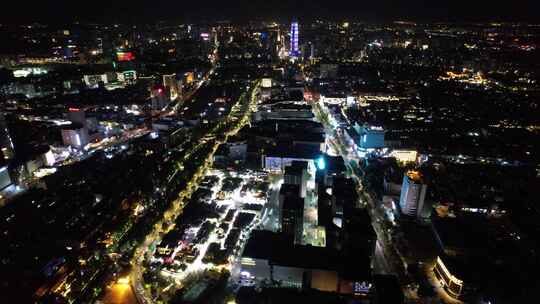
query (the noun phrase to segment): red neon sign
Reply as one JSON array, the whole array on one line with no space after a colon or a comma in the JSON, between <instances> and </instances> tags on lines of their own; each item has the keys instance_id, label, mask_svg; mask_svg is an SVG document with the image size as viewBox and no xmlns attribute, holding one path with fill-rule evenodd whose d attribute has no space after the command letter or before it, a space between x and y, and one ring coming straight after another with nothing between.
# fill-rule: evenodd
<instances>
[{"instance_id":1,"label":"red neon sign","mask_svg":"<svg viewBox=\"0 0 540 304\"><path fill-rule=\"evenodd\" d=\"M117 52L117 57L118 61L131 61L135 59L133 52Z\"/></svg>"}]
</instances>

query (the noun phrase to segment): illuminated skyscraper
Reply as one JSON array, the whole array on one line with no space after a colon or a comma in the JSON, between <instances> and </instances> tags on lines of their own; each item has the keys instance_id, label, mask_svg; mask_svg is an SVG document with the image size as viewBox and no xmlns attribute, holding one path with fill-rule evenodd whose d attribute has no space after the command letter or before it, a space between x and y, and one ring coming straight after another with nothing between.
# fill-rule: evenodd
<instances>
[{"instance_id":1,"label":"illuminated skyscraper","mask_svg":"<svg viewBox=\"0 0 540 304\"><path fill-rule=\"evenodd\" d=\"M64 145L74 147L78 149L83 149L89 142L89 137L87 129L78 123L73 124L62 128L61 133Z\"/></svg>"},{"instance_id":2,"label":"illuminated skyscraper","mask_svg":"<svg viewBox=\"0 0 540 304\"><path fill-rule=\"evenodd\" d=\"M404 176L400 199L400 205L402 213L414 217L421 217L425 207L425 198L426 194L427 186L424 182L421 173L417 171L408 171Z\"/></svg>"},{"instance_id":3,"label":"illuminated skyscraper","mask_svg":"<svg viewBox=\"0 0 540 304\"><path fill-rule=\"evenodd\" d=\"M293 21L291 24L290 39L290 56L293 57L299 57L300 54L299 49L299 26L297 21Z\"/></svg>"},{"instance_id":4,"label":"illuminated skyscraper","mask_svg":"<svg viewBox=\"0 0 540 304\"><path fill-rule=\"evenodd\" d=\"M167 75L163 75L163 85L165 88L169 93L171 100L173 100L177 98L179 94L179 83L177 79L176 80L176 75L174 72L173 74Z\"/></svg>"}]
</instances>

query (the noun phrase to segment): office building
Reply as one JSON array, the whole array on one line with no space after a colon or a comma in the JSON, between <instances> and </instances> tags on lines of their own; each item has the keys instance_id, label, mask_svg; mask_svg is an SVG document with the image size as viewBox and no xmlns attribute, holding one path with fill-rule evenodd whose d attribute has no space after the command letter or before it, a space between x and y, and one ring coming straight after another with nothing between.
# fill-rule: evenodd
<instances>
[{"instance_id":1,"label":"office building","mask_svg":"<svg viewBox=\"0 0 540 304\"><path fill-rule=\"evenodd\" d=\"M425 199L427 187L423 180L422 174L417 171L409 171L404 175L400 198L400 204L401 212L406 215L414 217L422 217L422 214L425 207Z\"/></svg>"},{"instance_id":2,"label":"office building","mask_svg":"<svg viewBox=\"0 0 540 304\"><path fill-rule=\"evenodd\" d=\"M300 188L300 195L303 199L306 195L307 189L307 183L309 176L308 172L308 168L309 164L305 161L293 161L290 165L285 168L284 177L284 184L298 185Z\"/></svg>"},{"instance_id":3,"label":"office building","mask_svg":"<svg viewBox=\"0 0 540 304\"><path fill-rule=\"evenodd\" d=\"M281 231L286 234L295 237L295 240L301 234L303 219L304 199L300 197L300 185L283 184L281 187L279 196L281 227Z\"/></svg>"}]
</instances>

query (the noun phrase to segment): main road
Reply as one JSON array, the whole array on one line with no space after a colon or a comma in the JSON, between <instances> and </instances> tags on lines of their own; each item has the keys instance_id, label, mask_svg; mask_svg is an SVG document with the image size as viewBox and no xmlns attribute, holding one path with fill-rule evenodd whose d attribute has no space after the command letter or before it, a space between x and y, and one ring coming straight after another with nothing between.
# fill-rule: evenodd
<instances>
[{"instance_id":1,"label":"main road","mask_svg":"<svg viewBox=\"0 0 540 304\"><path fill-rule=\"evenodd\" d=\"M147 236L144 241L136 250L133 258L131 262L133 268L129 277L134 290L140 303L152 303L151 297L142 285L142 269L141 265L146 254L150 253L148 249L150 245L158 242L163 234L167 232L174 227L174 220L181 215L185 203L194 191L198 188L198 184L204 176L207 169L211 166L214 154L220 145L227 142L229 136L233 136L244 126L249 123L251 115L256 109L258 101L258 96L260 80L256 80L251 86L248 91L242 94L235 105L232 107L231 112L206 134L197 140L193 141L194 145L186 151L182 159L177 161L174 165L176 169L169 178L169 182L176 178L179 173L183 173L184 164L197 159L204 159L203 163L189 179L186 189L183 189L172 203L170 208L164 212L163 216L154 226L152 231ZM198 154L205 152L208 153L202 157Z\"/></svg>"},{"instance_id":2,"label":"main road","mask_svg":"<svg viewBox=\"0 0 540 304\"><path fill-rule=\"evenodd\" d=\"M402 285L407 286L411 281L407 272L405 261L395 246L395 239L391 237L390 233L393 229L380 205L377 205L371 195L363 186L363 179L364 173L358 165L358 158L343 135L337 131L338 124L329 112L326 106L317 100L312 103L313 111L317 120L323 124L325 131L330 137L330 141L335 151L342 157L351 177L355 182L359 196L359 207L366 207L372 219L372 224L377 236L377 247L375 260L382 273L389 273L396 274ZM406 287L404 290L408 298L415 299L416 294Z\"/></svg>"}]
</instances>

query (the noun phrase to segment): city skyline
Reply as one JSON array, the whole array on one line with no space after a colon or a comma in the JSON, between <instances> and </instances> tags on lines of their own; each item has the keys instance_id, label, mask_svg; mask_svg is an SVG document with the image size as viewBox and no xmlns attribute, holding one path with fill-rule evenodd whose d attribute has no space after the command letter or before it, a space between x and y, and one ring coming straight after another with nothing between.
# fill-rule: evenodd
<instances>
[{"instance_id":1,"label":"city skyline","mask_svg":"<svg viewBox=\"0 0 540 304\"><path fill-rule=\"evenodd\" d=\"M336 304L509 304L530 302L540 285L535 272L540 266L540 127L540 26L530 22L415 22L413 18L458 13L461 20L480 19L482 14L497 20L497 11L508 7L496 5L477 15L483 4L459 2L438 5L420 0L394 5L389 1L349 4L344 2L302 1L292 3L258 1L175 3L156 0L145 4L92 2L86 11L73 4L10 10L13 14L0 29L0 93L0 248L0 302L30 304L100 303L105 304L285 304L289 303ZM525 6L509 10L507 15L526 20ZM23 13L29 18L57 19L50 22L26 22L16 16ZM414 10L399 21L377 13L382 8L387 16ZM373 15L375 22L358 21L360 12ZM73 21L75 14L85 21Z\"/></svg>"},{"instance_id":2,"label":"city skyline","mask_svg":"<svg viewBox=\"0 0 540 304\"><path fill-rule=\"evenodd\" d=\"M321 0L277 1L259 1L235 0L226 2L214 0L199 2L178 2L167 0L148 1L114 2L96 0L84 5L77 2L61 0L52 5L46 2L33 2L28 5L23 5L16 2L8 2L0 14L8 23L29 22L71 22L75 21L94 22L104 21L111 22L141 22L154 22L158 19L173 20L184 20L191 22L221 20L230 20L242 22L252 20L276 20L282 22L295 17L308 20L319 19L345 19L370 21L409 20L423 22L483 22L506 21L540 22L536 12L540 7L536 0L521 0L516 3L504 2L492 2L485 0L471 2L462 0L455 1L445 0L436 2L423 0L399 1L387 0L371 2L340 0L329 2Z\"/></svg>"}]
</instances>

